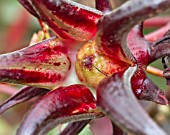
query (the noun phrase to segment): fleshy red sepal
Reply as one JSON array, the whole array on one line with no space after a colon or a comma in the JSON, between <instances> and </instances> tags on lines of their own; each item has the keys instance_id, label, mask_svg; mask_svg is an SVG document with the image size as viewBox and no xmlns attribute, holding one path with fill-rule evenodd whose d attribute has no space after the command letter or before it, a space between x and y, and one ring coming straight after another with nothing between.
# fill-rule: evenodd
<instances>
[{"instance_id":1,"label":"fleshy red sepal","mask_svg":"<svg viewBox=\"0 0 170 135\"><path fill-rule=\"evenodd\" d=\"M41 87L51 89L55 87L62 82L63 82L66 77L71 66L70 60L67 54L67 49L61 41L60 41L56 38L50 38L39 43L14 52L9 53L0 55L0 81L2 82L6 82L24 84L28 85Z\"/></svg>"},{"instance_id":2,"label":"fleshy red sepal","mask_svg":"<svg viewBox=\"0 0 170 135\"><path fill-rule=\"evenodd\" d=\"M92 109L96 109L96 105L95 100L92 94L89 89L82 85L70 85L72 86L64 87L60 87L48 93L44 96L37 102L26 116L20 127L17 132L17 135L31 135L44 134L48 132L51 129L59 124L62 124L68 122L72 121L70 122L78 121L95 118L100 116L100 114L95 115L97 114Z\"/></svg>"},{"instance_id":3,"label":"fleshy red sepal","mask_svg":"<svg viewBox=\"0 0 170 135\"><path fill-rule=\"evenodd\" d=\"M1 105L0 106L0 114L12 107L16 105L26 101L36 96L41 96L47 93L48 92L50 91L48 90L43 88L39 88L31 87L25 86L27 87L24 87L21 89L15 94L8 99Z\"/></svg>"},{"instance_id":4,"label":"fleshy red sepal","mask_svg":"<svg viewBox=\"0 0 170 135\"><path fill-rule=\"evenodd\" d=\"M112 121L117 123L120 126L129 130L134 133L139 134L154 134L165 135L166 133L160 128L156 125L156 124L143 109L137 100L132 92L130 81L132 76L136 70L136 67L132 67L128 69L122 74L123 73L118 73L110 77L104 79L99 85L97 91L97 104L98 106L105 114L109 116Z\"/></svg>"},{"instance_id":5,"label":"fleshy red sepal","mask_svg":"<svg viewBox=\"0 0 170 135\"><path fill-rule=\"evenodd\" d=\"M20 3L30 11L32 11L32 8L34 9L39 16L41 20L47 24L58 36L64 39L72 39L76 40L81 41L89 40L90 39L95 35L97 27L96 25L98 21L98 19L102 16L102 12L99 11L92 8L88 7L82 5L71 1L65 0L53 0L49 1L45 0L30 0L29 2L31 3L32 7L30 8L25 3L29 0L20 0Z\"/></svg>"}]
</instances>

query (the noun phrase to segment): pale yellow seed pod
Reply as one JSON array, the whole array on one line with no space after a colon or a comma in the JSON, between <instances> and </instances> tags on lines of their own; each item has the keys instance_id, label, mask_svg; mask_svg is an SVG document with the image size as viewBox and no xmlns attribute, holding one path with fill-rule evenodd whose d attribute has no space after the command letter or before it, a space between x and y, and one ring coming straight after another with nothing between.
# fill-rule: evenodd
<instances>
[{"instance_id":1,"label":"pale yellow seed pod","mask_svg":"<svg viewBox=\"0 0 170 135\"><path fill-rule=\"evenodd\" d=\"M76 69L76 70L79 80L86 84L95 88L96 88L100 81L107 76L109 76L115 73L123 70L127 68L128 68L129 64L119 60L115 59L112 58L112 59L100 52L97 48L95 41L90 41L81 48L79 50L77 54Z\"/></svg>"}]
</instances>

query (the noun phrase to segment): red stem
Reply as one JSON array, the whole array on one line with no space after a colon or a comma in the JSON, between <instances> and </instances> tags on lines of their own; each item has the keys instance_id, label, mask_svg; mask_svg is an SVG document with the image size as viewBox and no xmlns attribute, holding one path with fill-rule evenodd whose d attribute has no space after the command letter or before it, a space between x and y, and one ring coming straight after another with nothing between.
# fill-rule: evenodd
<instances>
[{"instance_id":1,"label":"red stem","mask_svg":"<svg viewBox=\"0 0 170 135\"><path fill-rule=\"evenodd\" d=\"M144 26L148 28L149 27L160 27L165 25L170 22L170 17L168 16L161 16L153 18L147 20L144 22Z\"/></svg>"},{"instance_id":2,"label":"red stem","mask_svg":"<svg viewBox=\"0 0 170 135\"><path fill-rule=\"evenodd\" d=\"M145 36L146 39L152 42L153 42L161 38L162 38L162 37L170 28L170 23L168 23L168 24L162 27L157 30L146 35Z\"/></svg>"},{"instance_id":3,"label":"red stem","mask_svg":"<svg viewBox=\"0 0 170 135\"><path fill-rule=\"evenodd\" d=\"M0 84L0 93L8 94L9 95L14 95L12 94L16 93L17 89L14 87L8 85L2 84Z\"/></svg>"}]
</instances>

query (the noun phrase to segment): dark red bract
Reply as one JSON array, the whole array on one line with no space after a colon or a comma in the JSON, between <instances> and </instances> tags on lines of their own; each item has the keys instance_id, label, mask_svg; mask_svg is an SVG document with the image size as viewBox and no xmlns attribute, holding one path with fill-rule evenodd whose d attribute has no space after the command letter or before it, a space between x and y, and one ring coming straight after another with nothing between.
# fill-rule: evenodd
<instances>
[{"instance_id":1,"label":"dark red bract","mask_svg":"<svg viewBox=\"0 0 170 135\"><path fill-rule=\"evenodd\" d=\"M113 126L113 132L122 135L127 131L123 130L126 129L130 132L138 134L157 135L166 135L166 132L161 129L148 115L141 106L137 99L152 101L163 105L167 105L168 101L165 96L164 92L160 89L147 77L146 73L148 64L162 57L165 68L164 76L169 80L170 79L168 60L170 52L170 33L168 32L162 37L156 41L151 42L146 39L143 33L143 21L151 17L153 17L167 10L170 6L170 0L131 0L127 2L123 0L116 2L113 0L96 0L96 9L92 8L67 0L18 0L30 13L38 19L43 29L44 34L49 32L45 27L47 25L58 36L47 39L46 38L41 42L11 53L0 55L0 81L5 82L29 85L23 88L17 93L0 106L0 113L17 104L25 101L35 96L41 96L38 101L26 115L22 123L17 131L17 135L43 135L59 124L70 122L67 126L61 133L61 135L68 135L77 134L91 121L104 116L108 116L112 122ZM72 73L76 73L78 78L84 85L76 84L76 79L72 77ZM96 89L96 100L88 87Z\"/></svg>"}]
</instances>

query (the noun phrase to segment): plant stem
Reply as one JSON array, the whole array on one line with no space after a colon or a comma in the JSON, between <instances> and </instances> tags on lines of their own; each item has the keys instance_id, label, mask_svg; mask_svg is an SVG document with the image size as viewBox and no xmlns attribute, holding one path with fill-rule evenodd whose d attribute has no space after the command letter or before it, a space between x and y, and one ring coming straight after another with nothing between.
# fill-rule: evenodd
<instances>
[{"instance_id":1,"label":"plant stem","mask_svg":"<svg viewBox=\"0 0 170 135\"><path fill-rule=\"evenodd\" d=\"M165 25L170 22L170 17L168 16L161 16L153 18L147 20L144 22L144 26L148 28L153 27L151 28L156 27L160 27Z\"/></svg>"},{"instance_id":2,"label":"plant stem","mask_svg":"<svg viewBox=\"0 0 170 135\"><path fill-rule=\"evenodd\" d=\"M157 30L146 35L145 36L146 39L152 42L153 42L161 38L162 38L162 37L170 28L170 23L168 23L168 24L162 27Z\"/></svg>"},{"instance_id":3,"label":"plant stem","mask_svg":"<svg viewBox=\"0 0 170 135\"><path fill-rule=\"evenodd\" d=\"M8 85L2 84L0 84L0 93L8 94L9 95L14 95L12 94L16 93L17 89L14 87Z\"/></svg>"},{"instance_id":4,"label":"plant stem","mask_svg":"<svg viewBox=\"0 0 170 135\"><path fill-rule=\"evenodd\" d=\"M154 75L161 77L163 77L163 71L154 67L150 66L147 66L147 72Z\"/></svg>"}]
</instances>

